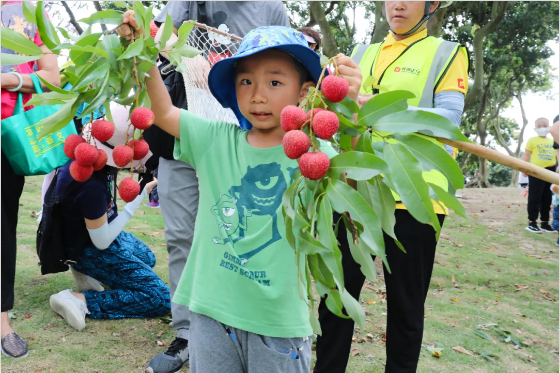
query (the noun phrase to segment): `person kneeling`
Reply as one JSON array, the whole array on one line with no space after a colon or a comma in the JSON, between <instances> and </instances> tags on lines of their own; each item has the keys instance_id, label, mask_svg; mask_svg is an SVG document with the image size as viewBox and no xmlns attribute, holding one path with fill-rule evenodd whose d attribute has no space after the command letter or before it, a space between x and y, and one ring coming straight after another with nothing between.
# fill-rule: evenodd
<instances>
[{"instance_id":1,"label":"person kneeling","mask_svg":"<svg viewBox=\"0 0 560 373\"><path fill-rule=\"evenodd\" d=\"M102 169L93 173L92 177L78 186L60 202L63 227L63 245L68 254L78 258L71 267L80 293L64 290L50 297L50 307L64 318L69 325L80 331L86 327L85 316L96 319L140 318L164 316L170 312L170 295L168 286L161 280L153 270L157 260L149 247L130 233L123 230L135 211L157 183L157 179L147 184L140 195L131 202L125 205L120 214L117 213L116 198L117 169L112 158L110 147L97 143L98 148L105 150L108 156L107 165ZM70 162L59 169L56 191L59 196L76 181L70 175ZM117 129L114 136L108 141L108 145L115 146L124 143L127 125L126 119L116 124ZM97 281L98 280L111 289L105 291Z\"/></svg>"}]
</instances>

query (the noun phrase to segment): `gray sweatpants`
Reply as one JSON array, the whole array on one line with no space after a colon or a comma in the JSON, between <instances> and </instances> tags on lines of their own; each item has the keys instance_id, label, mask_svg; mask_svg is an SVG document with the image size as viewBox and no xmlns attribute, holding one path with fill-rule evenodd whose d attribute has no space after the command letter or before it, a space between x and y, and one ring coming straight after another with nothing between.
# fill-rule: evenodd
<instances>
[{"instance_id":1,"label":"gray sweatpants","mask_svg":"<svg viewBox=\"0 0 560 373\"><path fill-rule=\"evenodd\" d=\"M158 176L158 191L162 215L165 222L165 235L169 260L169 282L170 294L172 299L183 271L192 246L195 220L197 212L199 193L197 176L192 166L181 161L171 160L160 158ZM186 307L172 302L171 306L173 327L177 332L177 337L189 340L190 318L190 310Z\"/></svg>"},{"instance_id":2,"label":"gray sweatpants","mask_svg":"<svg viewBox=\"0 0 560 373\"><path fill-rule=\"evenodd\" d=\"M189 341L190 363L190 373L309 373L311 360L311 338L282 338L268 337L230 327L204 315L192 312L191 317L191 337Z\"/></svg>"}]
</instances>

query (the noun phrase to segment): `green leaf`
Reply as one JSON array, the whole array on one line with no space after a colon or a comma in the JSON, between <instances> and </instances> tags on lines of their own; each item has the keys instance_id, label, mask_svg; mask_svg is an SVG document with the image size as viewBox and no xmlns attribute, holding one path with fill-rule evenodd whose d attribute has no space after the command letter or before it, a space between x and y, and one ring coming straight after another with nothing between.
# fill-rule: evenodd
<instances>
[{"instance_id":1,"label":"green leaf","mask_svg":"<svg viewBox=\"0 0 560 373\"><path fill-rule=\"evenodd\" d=\"M135 129L134 131L133 138L136 140L140 140L141 136L142 138L142 133L143 131L139 129Z\"/></svg>"},{"instance_id":2,"label":"green leaf","mask_svg":"<svg viewBox=\"0 0 560 373\"><path fill-rule=\"evenodd\" d=\"M341 291L339 287L339 289L342 301L344 305L346 311L351 318L359 325L363 331L365 327L365 314L364 310L359 302L349 294L347 290L343 288Z\"/></svg>"},{"instance_id":3,"label":"green leaf","mask_svg":"<svg viewBox=\"0 0 560 373\"><path fill-rule=\"evenodd\" d=\"M121 8L127 9L128 7L126 3L127 2L121 1L113 1L113 4Z\"/></svg>"},{"instance_id":4,"label":"green leaf","mask_svg":"<svg viewBox=\"0 0 560 373\"><path fill-rule=\"evenodd\" d=\"M347 96L343 101L336 103L330 101L325 98L322 100L336 113L341 114L347 119L353 118L353 115L358 112L358 107L356 103L349 98ZM351 105L352 102L355 106ZM356 109L355 111L352 109Z\"/></svg>"},{"instance_id":5,"label":"green leaf","mask_svg":"<svg viewBox=\"0 0 560 373\"><path fill-rule=\"evenodd\" d=\"M150 23L153 17L153 10L154 6L152 2L152 6L151 4L146 11L144 18L144 20L143 29L146 30L146 31L145 35L147 39L149 37Z\"/></svg>"},{"instance_id":6,"label":"green leaf","mask_svg":"<svg viewBox=\"0 0 560 373\"><path fill-rule=\"evenodd\" d=\"M347 134L342 134L340 137L340 141L339 145L341 150L348 151L352 151L352 144L351 142L352 138L353 137Z\"/></svg>"},{"instance_id":7,"label":"green leaf","mask_svg":"<svg viewBox=\"0 0 560 373\"><path fill-rule=\"evenodd\" d=\"M340 154L332 158L330 162L330 166L327 175L333 179L337 179L341 173L346 173L348 178L356 180L368 180L386 170L387 164L382 159L372 154L355 151Z\"/></svg>"},{"instance_id":8,"label":"green leaf","mask_svg":"<svg viewBox=\"0 0 560 373\"><path fill-rule=\"evenodd\" d=\"M123 21L123 12L116 10L102 10L104 11L99 11L95 13L91 16L87 18L80 19L78 22L82 22L91 25L97 23L107 24L114 25L120 25Z\"/></svg>"},{"instance_id":9,"label":"green leaf","mask_svg":"<svg viewBox=\"0 0 560 373\"><path fill-rule=\"evenodd\" d=\"M59 87L57 87L53 85L41 77L40 75L36 74L37 76L41 81L50 91L65 94L69 93L70 92L66 90Z\"/></svg>"},{"instance_id":10,"label":"green leaf","mask_svg":"<svg viewBox=\"0 0 560 373\"><path fill-rule=\"evenodd\" d=\"M114 124L114 122L111 111L110 106L110 99L108 98L104 103L105 113L107 117L107 118L110 122Z\"/></svg>"},{"instance_id":11,"label":"green leaf","mask_svg":"<svg viewBox=\"0 0 560 373\"><path fill-rule=\"evenodd\" d=\"M494 361L493 357L497 357L495 355L491 355L484 353L480 353L479 355L489 361Z\"/></svg>"},{"instance_id":12,"label":"green leaf","mask_svg":"<svg viewBox=\"0 0 560 373\"><path fill-rule=\"evenodd\" d=\"M464 207L460 202L455 196L454 194L451 194L443 189L437 185L428 182L428 185L433 189L440 201L444 203L448 207L454 210L458 215L462 217L467 218L467 213Z\"/></svg>"},{"instance_id":13,"label":"green leaf","mask_svg":"<svg viewBox=\"0 0 560 373\"><path fill-rule=\"evenodd\" d=\"M492 341L490 337L486 334L478 330L474 330L474 332L476 335L489 341Z\"/></svg>"},{"instance_id":14,"label":"green leaf","mask_svg":"<svg viewBox=\"0 0 560 373\"><path fill-rule=\"evenodd\" d=\"M373 154L375 153L373 149L371 139L371 135L369 131L365 131L360 137L357 142L355 150L358 151Z\"/></svg>"},{"instance_id":15,"label":"green leaf","mask_svg":"<svg viewBox=\"0 0 560 373\"><path fill-rule=\"evenodd\" d=\"M376 280L376 270L374 262L370 251L368 246L362 241L364 240L359 240L358 246L353 242L353 238L351 232L347 230L347 238L351 254L355 262L359 264L362 272L368 279L372 280Z\"/></svg>"},{"instance_id":16,"label":"green leaf","mask_svg":"<svg viewBox=\"0 0 560 373\"><path fill-rule=\"evenodd\" d=\"M367 76L363 81L362 88L367 92L370 86L374 86L376 83L376 78L370 75L371 76Z\"/></svg>"},{"instance_id":17,"label":"green leaf","mask_svg":"<svg viewBox=\"0 0 560 373\"><path fill-rule=\"evenodd\" d=\"M352 318L343 313L343 308L344 306L341 299L340 292L336 289L328 289L328 295L326 299L325 303L330 311L337 316L341 318L348 319Z\"/></svg>"},{"instance_id":18,"label":"green leaf","mask_svg":"<svg viewBox=\"0 0 560 373\"><path fill-rule=\"evenodd\" d=\"M98 93L94 99L90 102L88 102L88 105L83 111L79 118L83 118L88 115L92 113L96 110L107 100L108 92L108 87L109 73L107 73L101 86L98 91Z\"/></svg>"},{"instance_id":19,"label":"green leaf","mask_svg":"<svg viewBox=\"0 0 560 373\"><path fill-rule=\"evenodd\" d=\"M81 48L75 48L70 51L69 55L71 59L77 67L82 66L88 63L92 57L92 53L85 50ZM76 46L81 47L92 46L96 44L99 40L102 34L100 33L96 33L94 34L86 35L76 42Z\"/></svg>"},{"instance_id":20,"label":"green leaf","mask_svg":"<svg viewBox=\"0 0 560 373\"><path fill-rule=\"evenodd\" d=\"M295 236L293 232L293 221L289 216L285 215L284 218L286 233L286 238L288 241L291 247L292 247L295 253L296 250L296 241Z\"/></svg>"},{"instance_id":21,"label":"green leaf","mask_svg":"<svg viewBox=\"0 0 560 373\"><path fill-rule=\"evenodd\" d=\"M34 95L24 106L28 106L32 105L36 106L47 105L61 105L66 103L70 99L77 98L78 94L66 91L64 93L54 92L50 92L39 94Z\"/></svg>"},{"instance_id":22,"label":"green leaf","mask_svg":"<svg viewBox=\"0 0 560 373\"><path fill-rule=\"evenodd\" d=\"M450 120L440 115L420 110L417 111L409 110L402 111L387 115L379 119L376 123L372 125L372 130L383 132L388 132L398 134L412 133L416 132L435 137L441 137L457 141L470 142Z\"/></svg>"},{"instance_id":23,"label":"green leaf","mask_svg":"<svg viewBox=\"0 0 560 373\"><path fill-rule=\"evenodd\" d=\"M425 171L429 171L433 169L437 170L446 176L455 189L462 189L464 185L464 180L462 172L456 161L451 157L443 147L422 135L413 134L411 135L395 135L394 137L409 149L418 160Z\"/></svg>"},{"instance_id":24,"label":"green leaf","mask_svg":"<svg viewBox=\"0 0 560 373\"><path fill-rule=\"evenodd\" d=\"M77 81L73 88L74 90L78 90L99 79L105 76L109 68L109 65L106 58L99 58L92 64L83 71Z\"/></svg>"},{"instance_id":25,"label":"green leaf","mask_svg":"<svg viewBox=\"0 0 560 373\"><path fill-rule=\"evenodd\" d=\"M146 14L146 9L143 5L141 1L134 1L132 9L134 10L137 23L137 24L139 28L143 28L145 22L144 22L147 15Z\"/></svg>"},{"instance_id":26,"label":"green leaf","mask_svg":"<svg viewBox=\"0 0 560 373\"><path fill-rule=\"evenodd\" d=\"M114 99L113 101L121 105L128 106L132 104L135 100L135 95L131 95L131 96L120 99Z\"/></svg>"},{"instance_id":27,"label":"green leaf","mask_svg":"<svg viewBox=\"0 0 560 373\"><path fill-rule=\"evenodd\" d=\"M305 232L299 231L298 236L299 248L300 252L306 255L320 254L325 253L329 251L322 243L311 236L309 232Z\"/></svg>"},{"instance_id":28,"label":"green leaf","mask_svg":"<svg viewBox=\"0 0 560 373\"><path fill-rule=\"evenodd\" d=\"M36 25L37 25L36 14L36 7L33 5L28 1L24 1L22 2L23 8L23 12L24 16L27 21Z\"/></svg>"},{"instance_id":29,"label":"green leaf","mask_svg":"<svg viewBox=\"0 0 560 373\"><path fill-rule=\"evenodd\" d=\"M116 49L120 49L120 42L118 36L114 34L106 35L102 40L101 44L103 48L107 51L108 59L112 70L117 70L116 58L114 50Z\"/></svg>"},{"instance_id":30,"label":"green leaf","mask_svg":"<svg viewBox=\"0 0 560 373\"><path fill-rule=\"evenodd\" d=\"M174 28L173 22L171 17L167 12L161 38L159 42L159 48L160 50L164 50L167 42L171 36L173 32L173 26Z\"/></svg>"},{"instance_id":31,"label":"green leaf","mask_svg":"<svg viewBox=\"0 0 560 373\"><path fill-rule=\"evenodd\" d=\"M432 202L429 195L429 188L422 175L422 170L419 162L405 146L399 143L393 144L385 142L383 150L385 160L389 167L390 171L384 175L390 179L391 183L395 188L405 206L413 217L420 222L427 224L432 223L438 235L441 228L439 221L434 211Z\"/></svg>"},{"instance_id":32,"label":"green leaf","mask_svg":"<svg viewBox=\"0 0 560 373\"><path fill-rule=\"evenodd\" d=\"M44 1L39 1L36 11L36 17L38 30L40 34L41 39L46 46L51 50L57 47L60 43L60 41L56 30L48 18L44 9Z\"/></svg>"},{"instance_id":33,"label":"green leaf","mask_svg":"<svg viewBox=\"0 0 560 373\"><path fill-rule=\"evenodd\" d=\"M17 53L25 55L30 55L34 56L43 54L43 51L34 43L22 34L9 28L2 26L1 29L1 44L3 48L11 49Z\"/></svg>"},{"instance_id":34,"label":"green leaf","mask_svg":"<svg viewBox=\"0 0 560 373\"><path fill-rule=\"evenodd\" d=\"M63 105L61 107L57 112L41 121L44 124L41 129L39 136L41 138L56 132L68 125L73 119L77 111L78 107L74 105L77 99L73 98Z\"/></svg>"},{"instance_id":35,"label":"green leaf","mask_svg":"<svg viewBox=\"0 0 560 373\"><path fill-rule=\"evenodd\" d=\"M292 219L295 219L296 212L295 209L295 199L297 192L299 184L303 178L300 177L285 190L282 197L282 201L283 209L284 213Z\"/></svg>"},{"instance_id":36,"label":"green leaf","mask_svg":"<svg viewBox=\"0 0 560 373\"><path fill-rule=\"evenodd\" d=\"M60 31L64 38L67 39L72 40L71 36L69 35L67 30L61 27L57 27L58 31Z\"/></svg>"},{"instance_id":37,"label":"green leaf","mask_svg":"<svg viewBox=\"0 0 560 373\"><path fill-rule=\"evenodd\" d=\"M43 54L39 55L28 56L22 55L17 55L5 53L1 53L1 61L2 65L17 65L29 62L38 60L44 56Z\"/></svg>"},{"instance_id":38,"label":"green leaf","mask_svg":"<svg viewBox=\"0 0 560 373\"><path fill-rule=\"evenodd\" d=\"M395 239L394 227L396 222L395 217L395 209L396 203L390 189L383 182L381 176L379 176L367 181L358 181L358 191L369 205L372 207L375 213L380 219L380 227L391 237Z\"/></svg>"},{"instance_id":39,"label":"green leaf","mask_svg":"<svg viewBox=\"0 0 560 373\"><path fill-rule=\"evenodd\" d=\"M357 113L361 110L360 109L357 103L349 97L347 95L343 100L338 103L351 111L353 113Z\"/></svg>"},{"instance_id":40,"label":"green leaf","mask_svg":"<svg viewBox=\"0 0 560 373\"><path fill-rule=\"evenodd\" d=\"M393 91L376 95L365 104L360 110L358 116L358 120L359 124L370 126L374 125L381 118L387 115L404 110L408 108L407 100L416 97L411 92L402 90Z\"/></svg>"},{"instance_id":41,"label":"green leaf","mask_svg":"<svg viewBox=\"0 0 560 373\"><path fill-rule=\"evenodd\" d=\"M170 47L173 48L180 47L184 45L188 38L194 27L194 22L196 21L190 21L192 22L183 23L179 29L178 30L178 40Z\"/></svg>"},{"instance_id":42,"label":"green leaf","mask_svg":"<svg viewBox=\"0 0 560 373\"><path fill-rule=\"evenodd\" d=\"M319 207L317 223L317 231L319 240L325 247L330 249L330 252L320 254L322 259L336 281L343 287L344 285L344 280L342 262L342 254L338 246L338 242L333 229L333 219L332 206L328 198L323 198L323 200Z\"/></svg>"},{"instance_id":43,"label":"green leaf","mask_svg":"<svg viewBox=\"0 0 560 373\"><path fill-rule=\"evenodd\" d=\"M116 59L118 60L129 59L140 54L142 51L144 47L144 39L140 38L135 41L129 45L125 52L120 56Z\"/></svg>"},{"instance_id":44,"label":"green leaf","mask_svg":"<svg viewBox=\"0 0 560 373\"><path fill-rule=\"evenodd\" d=\"M362 224L364 229L360 236L361 240L365 242L375 254L384 257L385 248L383 236L382 232L380 228L378 219L373 210L359 193L347 184L339 180L331 180L327 188L327 195L335 211L341 213L350 212L352 219Z\"/></svg>"},{"instance_id":45,"label":"green leaf","mask_svg":"<svg viewBox=\"0 0 560 373\"><path fill-rule=\"evenodd\" d=\"M200 50L188 45L184 45L182 46L174 49L174 52L178 54L183 57L190 58L194 57L203 52Z\"/></svg>"}]
</instances>

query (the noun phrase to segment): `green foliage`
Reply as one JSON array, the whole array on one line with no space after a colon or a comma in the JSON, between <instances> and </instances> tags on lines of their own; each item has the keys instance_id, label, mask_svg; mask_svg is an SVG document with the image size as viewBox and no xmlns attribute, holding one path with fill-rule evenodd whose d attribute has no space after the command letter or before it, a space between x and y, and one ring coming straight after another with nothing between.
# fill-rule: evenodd
<instances>
[{"instance_id":1,"label":"green foliage","mask_svg":"<svg viewBox=\"0 0 560 373\"><path fill-rule=\"evenodd\" d=\"M68 123L75 115L81 103L89 103L82 116L87 115L112 100L127 105L132 105L131 110L138 106L150 106L144 81L147 71L154 66L160 49L148 32L130 43L120 40L114 32L98 33L91 34L91 27L70 43L61 43L56 30L45 15L44 2L39 1L36 8L27 4L24 9L28 17L37 19L38 29L41 38L53 53L59 54L65 50L69 51L70 59L72 63L63 73L63 78L74 86L68 91L47 85L53 92L36 95L31 102L35 105L43 105L62 104L61 109L50 117L45 119L41 132L41 136L49 135ZM39 47L19 33L2 26L2 45L26 56L1 56L4 64L38 59L43 55ZM122 10L102 10L81 21L89 24L100 23L117 25L122 23ZM181 57L192 57L201 52L184 45L193 25L182 28L180 40L173 44L169 52ZM149 29L149 24L152 18L152 7L146 9L141 2L130 2L138 17L138 21L145 30ZM129 96L132 87L136 87L134 95ZM182 61L177 57L175 63Z\"/></svg>"}]
</instances>

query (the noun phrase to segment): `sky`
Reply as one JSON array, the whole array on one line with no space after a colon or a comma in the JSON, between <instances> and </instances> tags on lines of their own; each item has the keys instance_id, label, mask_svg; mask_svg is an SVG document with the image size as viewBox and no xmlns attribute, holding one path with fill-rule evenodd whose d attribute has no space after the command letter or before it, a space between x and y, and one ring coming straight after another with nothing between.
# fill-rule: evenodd
<instances>
[{"instance_id":1,"label":"sky","mask_svg":"<svg viewBox=\"0 0 560 373\"><path fill-rule=\"evenodd\" d=\"M552 90L546 94L542 95L530 93L523 96L523 103L529 123L525 132L525 140L536 135L533 129L535 120L541 117L547 118L552 122L553 118L559 113L560 100L559 95L559 88L558 73L560 66L559 59L560 51L558 42L549 42L549 45L555 54L549 59L551 65L555 70L556 79L553 83ZM356 33L355 40L361 41L366 37L367 31L374 20L364 19L365 11L356 10ZM521 127L522 123L521 111L517 100L514 100L511 106L503 111L502 116L507 117L517 122ZM95 11L91 2L88 7L75 12L75 15L78 20L88 16ZM352 10L349 8L346 13L351 21L353 17ZM58 9L62 10L61 14L66 15L61 5ZM516 144L512 144L511 148L514 150Z\"/></svg>"}]
</instances>

